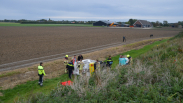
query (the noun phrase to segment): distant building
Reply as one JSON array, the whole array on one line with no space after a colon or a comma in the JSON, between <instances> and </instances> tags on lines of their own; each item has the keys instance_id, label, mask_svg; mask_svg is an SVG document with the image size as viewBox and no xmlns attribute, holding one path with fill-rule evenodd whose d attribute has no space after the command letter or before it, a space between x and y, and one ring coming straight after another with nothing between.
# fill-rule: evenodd
<instances>
[{"instance_id":1,"label":"distant building","mask_svg":"<svg viewBox=\"0 0 183 103\"><path fill-rule=\"evenodd\" d=\"M153 27L153 25L149 22L145 20L138 20L132 25L135 27L139 27L144 28L149 27Z\"/></svg>"},{"instance_id":2,"label":"distant building","mask_svg":"<svg viewBox=\"0 0 183 103\"><path fill-rule=\"evenodd\" d=\"M178 28L182 28L182 25L178 25Z\"/></svg>"},{"instance_id":3,"label":"distant building","mask_svg":"<svg viewBox=\"0 0 183 103\"><path fill-rule=\"evenodd\" d=\"M112 25L118 25L118 23L117 22L105 21L101 21L103 20L95 22L94 21L93 26L108 26L113 23L115 23Z\"/></svg>"},{"instance_id":4,"label":"distant building","mask_svg":"<svg viewBox=\"0 0 183 103\"><path fill-rule=\"evenodd\" d=\"M174 28L175 26L177 28L178 27L178 23L168 23L170 27Z\"/></svg>"}]
</instances>

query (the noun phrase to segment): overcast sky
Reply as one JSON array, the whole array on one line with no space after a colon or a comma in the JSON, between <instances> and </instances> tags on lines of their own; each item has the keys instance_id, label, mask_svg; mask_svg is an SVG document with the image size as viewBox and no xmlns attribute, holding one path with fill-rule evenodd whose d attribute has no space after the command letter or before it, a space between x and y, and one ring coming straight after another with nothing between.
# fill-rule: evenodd
<instances>
[{"instance_id":1,"label":"overcast sky","mask_svg":"<svg viewBox=\"0 0 183 103\"><path fill-rule=\"evenodd\" d=\"M34 20L43 19L62 20L101 20L122 21L127 21L131 18L135 19L139 19L151 21L158 21L163 22L161 21L167 20L169 23L174 22L183 21L183 0L0 0L0 20L9 19L17 19L15 20L22 19Z\"/></svg>"}]
</instances>

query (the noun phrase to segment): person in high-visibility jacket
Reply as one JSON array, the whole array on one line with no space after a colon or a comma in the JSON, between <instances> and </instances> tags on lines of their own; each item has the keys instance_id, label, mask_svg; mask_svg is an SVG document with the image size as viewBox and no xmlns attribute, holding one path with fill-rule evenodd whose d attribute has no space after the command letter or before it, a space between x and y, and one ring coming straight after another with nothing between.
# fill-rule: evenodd
<instances>
[{"instance_id":1,"label":"person in high-visibility jacket","mask_svg":"<svg viewBox=\"0 0 183 103\"><path fill-rule=\"evenodd\" d=\"M128 53L127 57L129 60L129 64L133 64L133 62L132 58Z\"/></svg>"},{"instance_id":2,"label":"person in high-visibility jacket","mask_svg":"<svg viewBox=\"0 0 183 103\"><path fill-rule=\"evenodd\" d=\"M109 58L107 60L107 67L108 65L111 69L111 66L113 62L111 58L111 56L109 56Z\"/></svg>"},{"instance_id":3,"label":"person in high-visibility jacket","mask_svg":"<svg viewBox=\"0 0 183 103\"><path fill-rule=\"evenodd\" d=\"M66 67L69 72L69 77L71 80L72 73L74 69L73 60L71 60L67 65Z\"/></svg>"},{"instance_id":4,"label":"person in high-visibility jacket","mask_svg":"<svg viewBox=\"0 0 183 103\"><path fill-rule=\"evenodd\" d=\"M66 55L64 59L64 65L67 66L68 62L68 55ZM68 71L66 67L65 69L65 73L68 73Z\"/></svg>"},{"instance_id":5,"label":"person in high-visibility jacket","mask_svg":"<svg viewBox=\"0 0 183 103\"><path fill-rule=\"evenodd\" d=\"M40 86L43 86L43 76L45 76L46 75L43 67L43 63L41 62L39 67L38 65L38 72L39 78L39 82L38 82Z\"/></svg>"},{"instance_id":6,"label":"person in high-visibility jacket","mask_svg":"<svg viewBox=\"0 0 183 103\"><path fill-rule=\"evenodd\" d=\"M78 62L79 72L80 76L82 76L83 69L84 63L83 63L81 58L79 64Z\"/></svg>"}]
</instances>

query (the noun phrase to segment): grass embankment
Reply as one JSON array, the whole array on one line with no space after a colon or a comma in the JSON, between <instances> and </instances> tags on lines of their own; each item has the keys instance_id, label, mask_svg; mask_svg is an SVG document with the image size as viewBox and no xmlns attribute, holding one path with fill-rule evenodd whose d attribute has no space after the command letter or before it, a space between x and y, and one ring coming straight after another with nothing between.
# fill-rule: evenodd
<instances>
[{"instance_id":1,"label":"grass embankment","mask_svg":"<svg viewBox=\"0 0 183 103\"><path fill-rule=\"evenodd\" d=\"M165 39L161 41L157 41L152 44L145 46L142 48L138 50L131 50L123 53L116 56L112 57L113 62L114 62L112 66L112 68L115 68L119 62L118 63L119 57L119 56L123 54L124 55L130 54L131 56L132 58L133 56L133 60L134 59L140 55L145 53L149 51L150 49L151 51L151 47L152 48L159 45L160 44L165 42L169 39Z\"/></svg>"},{"instance_id":2,"label":"grass embankment","mask_svg":"<svg viewBox=\"0 0 183 103\"><path fill-rule=\"evenodd\" d=\"M8 23L0 22L0 26L13 26L17 27L15 26L19 27L23 26L22 27L26 26L31 27L44 27L49 26L47 27L61 26L73 26L86 27L96 27L92 25L94 24L28 24L14 23Z\"/></svg>"},{"instance_id":3,"label":"grass embankment","mask_svg":"<svg viewBox=\"0 0 183 103\"><path fill-rule=\"evenodd\" d=\"M4 96L2 97L0 97L1 100L5 102L11 102L15 100L16 101L21 97L28 98L34 94L41 92L41 93L48 94L52 91L51 90L56 88L57 86L58 85L56 84L61 85L57 83L62 82L68 80L68 75L64 74L57 78L50 79L46 79L44 83L44 87L41 87L38 85L38 81L30 81L25 84L19 85L12 89L5 90L1 90L1 92L2 92ZM140 55L150 50L152 47L160 44L167 41L167 39L164 40L155 42L152 44L148 45L141 49L137 50L132 50L125 53L122 54L129 54L134 58L135 58ZM113 61L114 59L114 65L112 66L116 66L118 64L118 60L119 56L112 57Z\"/></svg>"},{"instance_id":4,"label":"grass embankment","mask_svg":"<svg viewBox=\"0 0 183 103\"><path fill-rule=\"evenodd\" d=\"M46 95L43 93L39 94L35 94L28 100L22 99L18 102L28 102L33 103L37 102L41 103L62 102L108 102L141 102L145 103L154 102L160 102L164 103L171 102L183 102L183 74L179 71L183 69L183 62L182 64L183 56L183 31L179 35L171 39L166 42L165 41L157 42L148 46L146 46L142 49L137 50L134 52L130 51L125 53L129 54L134 57L133 63L132 65L124 66L117 67L111 70L104 70L100 72L89 78L85 78L79 77L79 79L75 79L74 84L70 86L65 87L59 86L54 90L52 91L50 95ZM113 57L114 62L118 61L119 56L115 56L117 57ZM145 51L149 51L147 53L141 54ZM160 46L159 43L163 43Z\"/></svg>"},{"instance_id":5,"label":"grass embankment","mask_svg":"<svg viewBox=\"0 0 183 103\"><path fill-rule=\"evenodd\" d=\"M21 97L27 98L31 96L32 94L41 92L45 94L48 94L52 91L50 90L56 89L54 88L58 86L56 85L60 85L59 83L64 81L69 80L68 75L64 74L59 77L51 79L46 79L43 84L45 84L45 86L41 87L38 85L38 81L37 80L35 81L28 81L28 82L24 84L18 85L12 89L2 90L0 90L1 93L3 93L3 96L0 97L1 102L5 102L10 103L14 101L16 101Z\"/></svg>"}]
</instances>

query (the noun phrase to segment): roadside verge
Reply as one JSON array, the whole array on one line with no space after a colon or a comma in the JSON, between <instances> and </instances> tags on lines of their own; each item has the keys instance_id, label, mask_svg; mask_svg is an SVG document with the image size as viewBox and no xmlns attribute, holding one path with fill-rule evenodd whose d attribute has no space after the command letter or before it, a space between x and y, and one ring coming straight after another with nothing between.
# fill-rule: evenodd
<instances>
[{"instance_id":1,"label":"roadside verge","mask_svg":"<svg viewBox=\"0 0 183 103\"><path fill-rule=\"evenodd\" d=\"M31 68L30 66L29 70L34 70L28 72L34 72L36 75L36 76L31 78L34 80L26 82L25 80L24 84L19 85L15 86L17 85L12 86L13 89L9 89L3 90L0 91L4 94L3 95L0 99L6 102L10 102L18 100L20 97L24 97L26 98L31 96L34 94L40 93L41 92L45 94L49 94L57 85L61 85L59 83L62 81L68 80L68 76L65 74L63 74L64 69L63 66L60 65L63 64L63 60L56 60L58 61L50 62L49 62L45 64L45 68L53 69L50 67L56 67L60 66L63 68L61 69L55 69L55 71L49 74L48 72L48 76L44 82L45 86L43 87L38 86L37 83L38 76L37 76L37 66ZM131 56L135 58L136 57L146 52L152 48L154 46L167 41L169 39L165 38L160 38L158 39L147 40L135 43L122 46L114 47L98 51L93 52L93 53L84 54L82 55L86 58L94 59L105 60L109 55L114 56L116 57L112 59L119 58L118 55L122 53L125 54L130 53ZM5 87L1 89L5 89L7 87ZM8 76L12 79L14 79L10 77L12 76ZM114 66L116 65L114 62ZM45 70L46 72L48 71L46 70ZM131 50L134 49L136 50ZM148 45L149 44L151 45ZM148 46L145 46L146 45ZM132 51L129 51L130 50ZM142 52L143 51L145 52ZM64 75L61 75L62 74Z\"/></svg>"}]
</instances>

